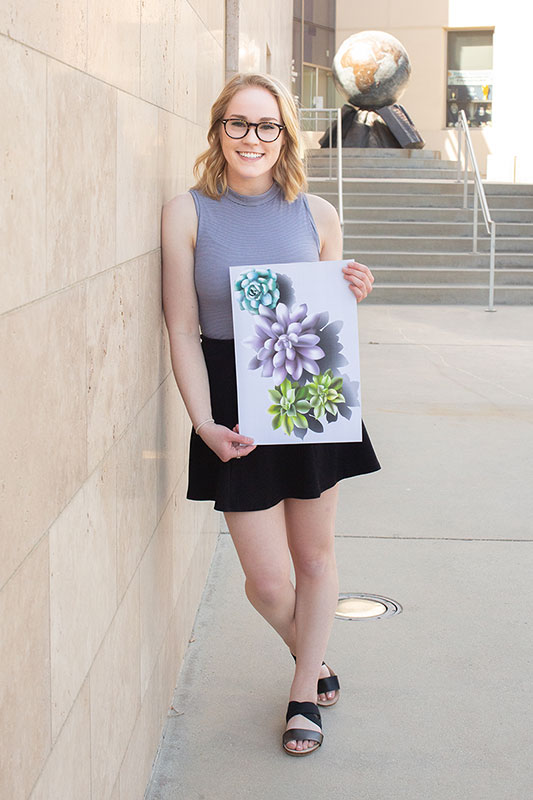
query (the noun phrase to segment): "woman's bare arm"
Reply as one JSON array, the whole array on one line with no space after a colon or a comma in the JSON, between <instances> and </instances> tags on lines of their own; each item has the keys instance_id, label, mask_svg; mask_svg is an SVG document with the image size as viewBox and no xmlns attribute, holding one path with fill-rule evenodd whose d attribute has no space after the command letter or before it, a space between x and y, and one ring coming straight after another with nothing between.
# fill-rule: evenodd
<instances>
[{"instance_id":1,"label":"woman's bare arm","mask_svg":"<svg viewBox=\"0 0 533 800\"><path fill-rule=\"evenodd\" d=\"M194 428L212 417L208 376L200 341L198 304L194 282L194 252L197 224L196 212L192 196L188 193L177 196L164 206L162 218L162 285L163 309L169 336L172 367L177 383ZM201 427L199 434L209 447L225 462L233 457L247 455L253 448L251 439L236 433L223 426L212 423Z\"/></svg>"},{"instance_id":2,"label":"woman's bare arm","mask_svg":"<svg viewBox=\"0 0 533 800\"><path fill-rule=\"evenodd\" d=\"M176 380L192 422L195 427L212 416L207 372L200 343L197 299L194 284L194 242L196 223L196 215L193 198L189 195L179 195L164 206L162 220L162 287L163 309L169 336L172 366Z\"/></svg>"}]
</instances>

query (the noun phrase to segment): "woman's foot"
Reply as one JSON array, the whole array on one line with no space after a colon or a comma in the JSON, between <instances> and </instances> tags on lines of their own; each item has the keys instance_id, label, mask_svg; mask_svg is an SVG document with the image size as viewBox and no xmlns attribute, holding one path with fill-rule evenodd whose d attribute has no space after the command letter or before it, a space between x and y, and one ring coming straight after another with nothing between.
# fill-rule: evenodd
<instances>
[{"instance_id":1,"label":"woman's foot","mask_svg":"<svg viewBox=\"0 0 533 800\"><path fill-rule=\"evenodd\" d=\"M328 682L332 685L332 689L328 691L317 693L317 703L321 705L333 705L338 699L338 695L340 688L337 676L332 671L325 662L323 662L319 673L319 680L334 679L326 682L326 687ZM292 657L296 661L295 655L291 652ZM317 688L321 688L319 682Z\"/></svg>"},{"instance_id":2,"label":"woman's foot","mask_svg":"<svg viewBox=\"0 0 533 800\"><path fill-rule=\"evenodd\" d=\"M317 695L318 702L325 704L334 704L330 701L336 701L338 698L338 690L339 689L335 690L324 692ZM326 679L330 677L334 676L334 674L330 669L324 662L321 667L319 675L319 679Z\"/></svg>"},{"instance_id":3,"label":"woman's foot","mask_svg":"<svg viewBox=\"0 0 533 800\"><path fill-rule=\"evenodd\" d=\"M282 741L285 751L292 755L302 756L309 754L321 745L323 738L320 712L316 703L308 702L289 701L286 717L286 726Z\"/></svg>"}]
</instances>

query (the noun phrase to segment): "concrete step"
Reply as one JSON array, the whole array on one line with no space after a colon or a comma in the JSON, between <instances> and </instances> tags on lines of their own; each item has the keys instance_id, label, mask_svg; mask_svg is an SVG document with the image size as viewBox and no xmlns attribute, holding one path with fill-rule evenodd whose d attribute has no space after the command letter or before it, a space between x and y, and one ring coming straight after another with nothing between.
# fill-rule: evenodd
<instances>
[{"instance_id":1,"label":"concrete step","mask_svg":"<svg viewBox=\"0 0 533 800\"><path fill-rule=\"evenodd\" d=\"M441 152L423 149L383 148L369 148L343 147L343 158L348 160L352 159L370 157L383 159L396 158L400 158L404 160L441 160ZM328 157L331 152L332 157L336 157L337 153L337 147L332 148L310 148L306 150L306 156L311 159Z\"/></svg>"},{"instance_id":2,"label":"concrete step","mask_svg":"<svg viewBox=\"0 0 533 800\"><path fill-rule=\"evenodd\" d=\"M372 271L375 279L374 287L389 284L461 285L471 285L488 286L489 278L489 268L465 268L425 267L399 267L373 267ZM533 269L514 270L510 269L495 269L495 286L525 286L533 287Z\"/></svg>"},{"instance_id":3,"label":"concrete step","mask_svg":"<svg viewBox=\"0 0 533 800\"><path fill-rule=\"evenodd\" d=\"M403 158L390 157L386 159L372 157L344 158L343 154L342 167L345 174L350 175L352 171L357 169L380 170L407 169L417 171L430 169L445 172L453 172L455 178L457 174L457 166L456 162L433 159L418 159L407 160ZM308 158L305 162L310 174L319 176L321 170L328 168L330 164L337 166L337 158L326 157Z\"/></svg>"},{"instance_id":4,"label":"concrete step","mask_svg":"<svg viewBox=\"0 0 533 800\"><path fill-rule=\"evenodd\" d=\"M445 180L445 175L449 176L450 181L455 181L456 177L452 170L446 170L423 166L416 170L411 167L406 168L392 167L350 167L343 165L343 174L344 180L353 179L368 179L405 180L409 181L418 180L434 180L436 181ZM329 178L330 174L327 167L316 167L311 170L307 170L308 178Z\"/></svg>"},{"instance_id":5,"label":"concrete step","mask_svg":"<svg viewBox=\"0 0 533 800\"><path fill-rule=\"evenodd\" d=\"M353 220L345 213L344 235L374 236L380 238L384 236L421 237L467 237L472 239L474 225L472 218L467 222L446 222L424 221L415 222L407 221L379 221ZM500 223L496 228L496 239L498 243L501 238L509 238L520 237L533 240L533 223ZM488 237L487 230L481 214L478 219L478 237Z\"/></svg>"},{"instance_id":6,"label":"concrete step","mask_svg":"<svg viewBox=\"0 0 533 800\"><path fill-rule=\"evenodd\" d=\"M452 181L433 180L429 181L421 181L413 180L407 181L391 180L357 179L343 178L343 194L360 193L374 194L431 195L437 194L452 195L463 197L463 184ZM513 184L485 183L484 186L487 197L499 197L503 196L512 197L524 196L529 198L533 197L533 184ZM337 179L318 179L309 177L310 191L324 196L329 193L337 194ZM473 198L473 187L470 181L469 186L469 197Z\"/></svg>"},{"instance_id":7,"label":"concrete step","mask_svg":"<svg viewBox=\"0 0 533 800\"><path fill-rule=\"evenodd\" d=\"M406 192L390 193L384 192L380 194L360 191L352 184L349 190L343 192L344 208L386 207L411 208L451 208L461 209L463 205L463 193L453 192L448 194L444 193L422 193ZM527 216L529 213L529 219L533 218L533 195L519 195L513 196L497 195L492 197L488 201L490 211L503 210L518 210ZM319 189L319 184L315 184L311 189L311 191L325 198L337 208L338 204L338 192L324 192ZM473 208L473 199L469 196L469 208Z\"/></svg>"},{"instance_id":8,"label":"concrete step","mask_svg":"<svg viewBox=\"0 0 533 800\"><path fill-rule=\"evenodd\" d=\"M344 236L344 248L354 252L367 251L372 251L376 244L385 251L392 252L398 251L403 252L469 252L472 248L472 241L466 237L450 236L381 236L378 243L375 236L356 236L348 234ZM496 245L498 252L521 252L527 254L533 253L533 238L519 237L498 237ZM480 252L487 252L490 248L490 240L486 238L478 238L478 245Z\"/></svg>"},{"instance_id":9,"label":"concrete step","mask_svg":"<svg viewBox=\"0 0 533 800\"><path fill-rule=\"evenodd\" d=\"M436 160L418 156L414 170L408 156L392 150L378 155L363 151L346 158L343 166L344 236L344 258L355 258L372 269L375 278L374 289L367 301L373 303L488 303L490 241L481 213L478 219L478 253L472 253L473 207L473 182L469 181L467 209L463 208L464 184L456 180L456 162L441 160L437 167ZM501 304L533 304L533 184L484 183L492 218L497 222L495 290L495 302ZM310 191L321 195L337 206L337 180L328 176L329 162L320 152L307 160Z\"/></svg>"},{"instance_id":10,"label":"concrete step","mask_svg":"<svg viewBox=\"0 0 533 800\"><path fill-rule=\"evenodd\" d=\"M457 304L488 305L489 292L488 286L482 287L475 285L429 285L389 284L381 287L375 287L364 302L376 304ZM533 305L533 287L496 287L494 294L495 305Z\"/></svg>"},{"instance_id":11,"label":"concrete step","mask_svg":"<svg viewBox=\"0 0 533 800\"><path fill-rule=\"evenodd\" d=\"M359 262L368 265L372 270L376 267L401 266L408 268L413 267L422 267L427 268L438 267L457 268L461 267L465 268L488 267L489 263L489 253L453 252L433 252L429 254L421 252L402 252L353 250L345 245L343 259L355 258ZM495 268L533 269L533 254L513 253L504 253L495 251Z\"/></svg>"},{"instance_id":12,"label":"concrete step","mask_svg":"<svg viewBox=\"0 0 533 800\"><path fill-rule=\"evenodd\" d=\"M472 222L474 212L469 208L418 207L388 206L377 207L359 206L350 206L344 205L344 211L345 223L358 221L407 222ZM496 222L521 223L528 223L533 224L533 208L531 209L490 209L491 216Z\"/></svg>"}]
</instances>

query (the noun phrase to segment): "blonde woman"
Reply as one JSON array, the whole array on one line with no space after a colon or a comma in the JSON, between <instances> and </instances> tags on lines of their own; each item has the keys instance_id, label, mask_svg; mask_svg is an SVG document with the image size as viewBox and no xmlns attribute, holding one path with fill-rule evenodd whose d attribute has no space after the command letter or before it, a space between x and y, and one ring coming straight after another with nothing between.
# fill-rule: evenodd
<instances>
[{"instance_id":1,"label":"blonde woman","mask_svg":"<svg viewBox=\"0 0 533 800\"><path fill-rule=\"evenodd\" d=\"M306 183L300 155L297 109L289 91L275 78L258 74L237 74L226 85L212 107L207 150L195 161L196 186L171 200L163 209L163 306L170 339L173 372L193 425L190 446L188 499L215 501L215 508L223 511L245 575L245 593L252 604L283 639L296 661L282 741L285 752L294 756L308 755L321 745L323 737L319 706L332 706L339 698L339 680L324 660L339 592L334 547L334 527L338 480L381 468L363 426L363 442L336 444L297 444L256 447L245 431L238 431L229 266L342 259L342 236L336 209L325 200L305 193ZM373 276L367 267L352 261L344 270L347 286L359 302L372 290ZM295 574L295 586L291 583L291 558Z\"/></svg>"}]
</instances>

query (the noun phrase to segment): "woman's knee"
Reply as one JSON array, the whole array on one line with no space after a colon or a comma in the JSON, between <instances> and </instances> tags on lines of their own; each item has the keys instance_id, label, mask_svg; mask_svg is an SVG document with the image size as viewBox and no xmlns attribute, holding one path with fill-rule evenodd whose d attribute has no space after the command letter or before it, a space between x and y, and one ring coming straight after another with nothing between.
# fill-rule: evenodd
<instances>
[{"instance_id":1,"label":"woman's knee","mask_svg":"<svg viewBox=\"0 0 533 800\"><path fill-rule=\"evenodd\" d=\"M295 571L297 578L299 575L311 578L319 578L331 570L335 568L335 554L333 547L321 549L306 549L301 552L292 552Z\"/></svg>"},{"instance_id":2,"label":"woman's knee","mask_svg":"<svg viewBox=\"0 0 533 800\"><path fill-rule=\"evenodd\" d=\"M290 580L289 576L283 576L264 573L246 577L245 586L246 596L252 601L257 600L266 605L276 605L283 596L287 589Z\"/></svg>"}]
</instances>

